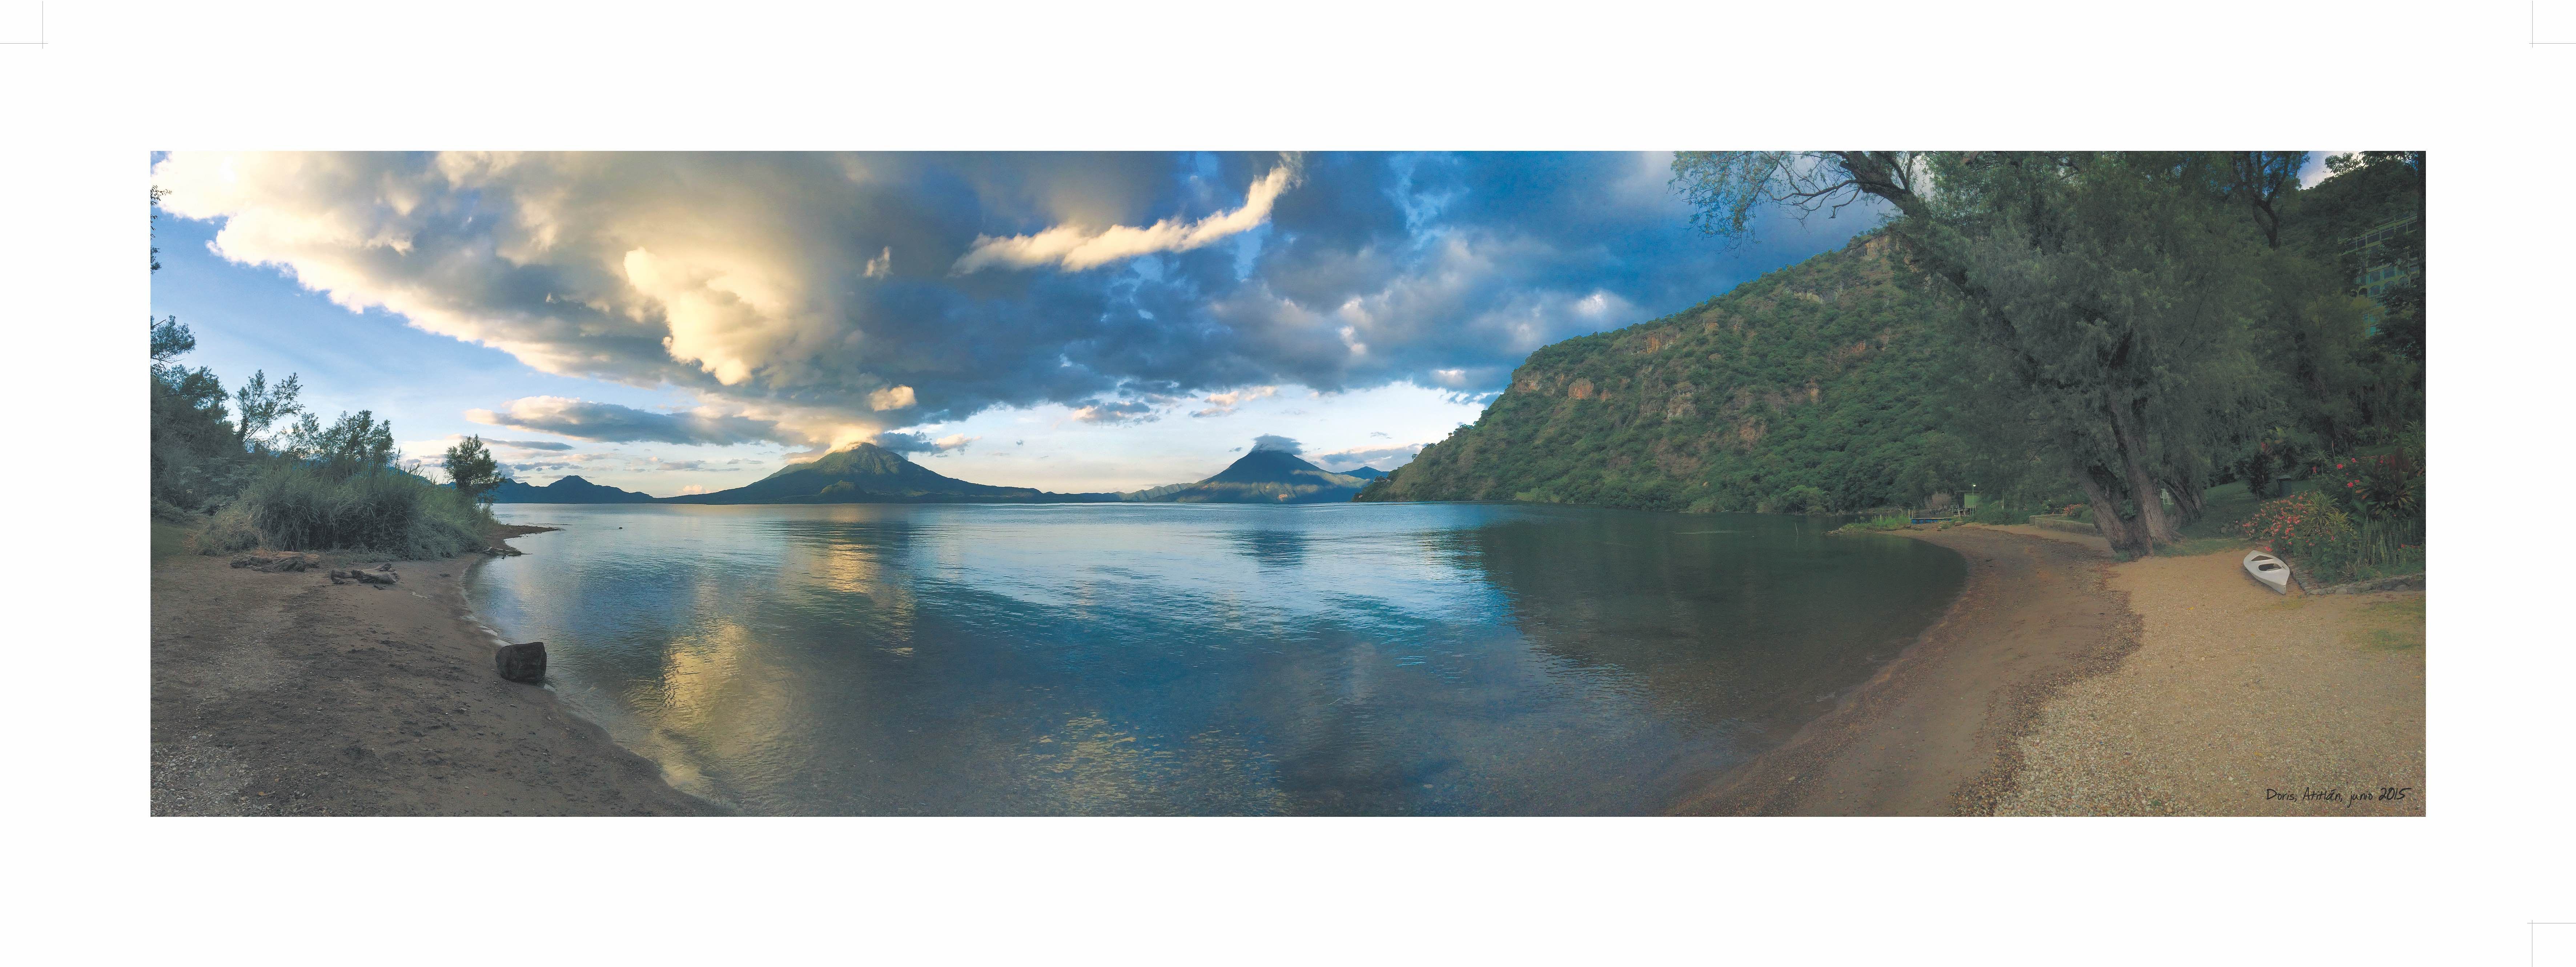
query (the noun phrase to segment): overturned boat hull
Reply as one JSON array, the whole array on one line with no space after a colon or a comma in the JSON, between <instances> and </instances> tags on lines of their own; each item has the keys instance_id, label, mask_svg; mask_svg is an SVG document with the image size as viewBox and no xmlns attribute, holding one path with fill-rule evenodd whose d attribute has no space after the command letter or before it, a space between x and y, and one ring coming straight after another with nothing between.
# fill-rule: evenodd
<instances>
[{"instance_id":1,"label":"overturned boat hull","mask_svg":"<svg viewBox=\"0 0 2576 967\"><path fill-rule=\"evenodd\" d=\"M2290 566L2284 561L2264 551L2253 551L2245 557L2243 564L2245 571L2258 582L2278 593L2286 595L2290 579Z\"/></svg>"}]
</instances>

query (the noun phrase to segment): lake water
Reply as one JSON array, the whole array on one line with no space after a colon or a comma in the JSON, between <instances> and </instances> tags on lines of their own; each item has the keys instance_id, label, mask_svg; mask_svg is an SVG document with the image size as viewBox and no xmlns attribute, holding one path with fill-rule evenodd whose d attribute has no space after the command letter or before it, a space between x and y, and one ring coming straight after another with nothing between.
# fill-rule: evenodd
<instances>
[{"instance_id":1,"label":"lake water","mask_svg":"<svg viewBox=\"0 0 2576 967\"><path fill-rule=\"evenodd\" d=\"M468 587L479 617L513 641L547 641L552 688L699 794L762 814L1659 814L1735 763L1777 743L1900 650L1956 596L1965 566L1953 552L1889 535L1827 537L1830 520L1768 515L1684 515L1512 504L1128 505L498 506L503 520L565 527L515 541L527 556L488 561Z\"/></svg>"}]
</instances>

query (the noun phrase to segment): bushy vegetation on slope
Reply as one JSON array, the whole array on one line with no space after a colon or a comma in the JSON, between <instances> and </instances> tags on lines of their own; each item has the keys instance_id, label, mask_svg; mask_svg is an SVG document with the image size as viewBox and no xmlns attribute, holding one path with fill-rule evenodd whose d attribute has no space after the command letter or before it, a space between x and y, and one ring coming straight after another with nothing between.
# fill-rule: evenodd
<instances>
[{"instance_id":1,"label":"bushy vegetation on slope","mask_svg":"<svg viewBox=\"0 0 2576 967\"><path fill-rule=\"evenodd\" d=\"M1934 492L1960 485L1972 456L1951 431L1933 389L1943 382L1929 296L1899 276L1884 238L1873 236L1758 279L1696 308L1627 328L1568 340L1535 351L1478 422L1429 447L1391 476L1371 483L1360 500L1526 500L1680 511L1828 512L1911 504Z\"/></svg>"}]
</instances>

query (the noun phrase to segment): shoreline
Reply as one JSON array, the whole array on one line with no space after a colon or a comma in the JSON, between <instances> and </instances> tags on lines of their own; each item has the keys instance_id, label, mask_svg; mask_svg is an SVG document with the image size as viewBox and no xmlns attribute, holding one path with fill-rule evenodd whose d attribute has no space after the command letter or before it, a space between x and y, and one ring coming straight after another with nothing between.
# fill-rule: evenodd
<instances>
[{"instance_id":1,"label":"shoreline","mask_svg":"<svg viewBox=\"0 0 2576 967\"><path fill-rule=\"evenodd\" d=\"M2102 538L2034 528L1972 525L1946 530L1890 533L1952 548L1968 559L1969 580L1945 614L1873 677L1781 745L1740 764L1671 811L1691 815L2400 815L2425 814L2424 595L2421 589L2280 597L2244 577L2235 552L2158 556L2116 563Z\"/></svg>"},{"instance_id":2,"label":"shoreline","mask_svg":"<svg viewBox=\"0 0 2576 967\"><path fill-rule=\"evenodd\" d=\"M551 689L503 681L492 666L493 633L466 606L463 581L486 557L416 561L323 554L329 568L391 564L399 580L391 587L333 583L323 569L272 573L230 566L230 559L188 553L153 563L151 578L151 815L714 815L727 810L671 786L655 763L616 743L603 728L573 712ZM554 528L505 525L488 538L497 547L511 538Z\"/></svg>"},{"instance_id":3,"label":"shoreline","mask_svg":"<svg viewBox=\"0 0 2576 967\"><path fill-rule=\"evenodd\" d=\"M1995 812L2020 768L2021 741L2046 704L2068 685L2112 670L2137 647L2143 623L2109 582L2109 553L2069 534L2063 539L1984 525L1941 531L1897 531L1893 535L1940 545L1963 555L1969 570L1960 593L1939 619L1878 672L1780 745L1731 769L1671 812L1688 815L1986 815Z\"/></svg>"}]
</instances>

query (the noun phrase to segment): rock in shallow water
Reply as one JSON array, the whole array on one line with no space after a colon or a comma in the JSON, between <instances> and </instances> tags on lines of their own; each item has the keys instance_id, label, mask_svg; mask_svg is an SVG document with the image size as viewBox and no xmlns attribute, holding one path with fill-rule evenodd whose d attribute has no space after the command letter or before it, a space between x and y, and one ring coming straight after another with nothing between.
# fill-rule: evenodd
<instances>
[{"instance_id":1,"label":"rock in shallow water","mask_svg":"<svg viewBox=\"0 0 2576 967\"><path fill-rule=\"evenodd\" d=\"M520 644L505 644L496 649L495 661L497 672L506 680L536 685L543 681L547 663L544 643L540 641Z\"/></svg>"}]
</instances>

